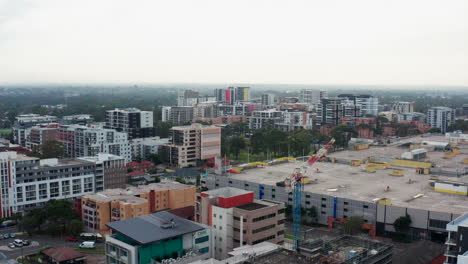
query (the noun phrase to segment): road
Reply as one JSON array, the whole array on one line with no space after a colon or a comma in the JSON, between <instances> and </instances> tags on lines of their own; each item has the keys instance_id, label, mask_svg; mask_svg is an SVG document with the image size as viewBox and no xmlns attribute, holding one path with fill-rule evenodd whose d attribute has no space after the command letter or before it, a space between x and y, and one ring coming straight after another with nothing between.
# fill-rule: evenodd
<instances>
[{"instance_id":1,"label":"road","mask_svg":"<svg viewBox=\"0 0 468 264\"><path fill-rule=\"evenodd\" d=\"M17 235L16 238L29 240L31 242L31 246L23 246L25 247L11 249L7 247L8 243L12 243L14 239L10 238L0 240L0 263L5 260L16 259L21 256L28 255L36 253L41 249L46 247L50 247L67 246L73 248L78 248L80 243L81 242L66 242L64 237L54 237L42 235L34 235L30 237L26 235ZM16 232L16 228L4 228L0 229L0 234L11 233ZM96 249L104 249L104 243L96 243Z\"/></svg>"}]
</instances>

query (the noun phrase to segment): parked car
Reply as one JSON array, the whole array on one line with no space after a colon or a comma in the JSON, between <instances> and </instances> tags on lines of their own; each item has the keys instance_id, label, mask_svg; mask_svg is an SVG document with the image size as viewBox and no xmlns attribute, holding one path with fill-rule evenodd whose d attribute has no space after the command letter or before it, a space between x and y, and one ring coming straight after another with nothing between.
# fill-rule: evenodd
<instances>
[{"instance_id":1,"label":"parked car","mask_svg":"<svg viewBox=\"0 0 468 264\"><path fill-rule=\"evenodd\" d=\"M28 246L32 243L28 240L23 240L23 244L24 246Z\"/></svg>"},{"instance_id":2,"label":"parked car","mask_svg":"<svg viewBox=\"0 0 468 264\"><path fill-rule=\"evenodd\" d=\"M16 247L22 247L23 245L23 241L20 239L15 239L13 243Z\"/></svg>"},{"instance_id":3,"label":"parked car","mask_svg":"<svg viewBox=\"0 0 468 264\"><path fill-rule=\"evenodd\" d=\"M9 233L9 237L11 238L15 238L17 236L13 233Z\"/></svg>"},{"instance_id":4,"label":"parked car","mask_svg":"<svg viewBox=\"0 0 468 264\"><path fill-rule=\"evenodd\" d=\"M10 238L9 234L7 233L5 234L3 234L3 238L6 239Z\"/></svg>"},{"instance_id":5,"label":"parked car","mask_svg":"<svg viewBox=\"0 0 468 264\"><path fill-rule=\"evenodd\" d=\"M4 239L4 238L3 234L0 234L0 239Z\"/></svg>"},{"instance_id":6,"label":"parked car","mask_svg":"<svg viewBox=\"0 0 468 264\"><path fill-rule=\"evenodd\" d=\"M77 242L80 240L77 238L71 237L67 237L65 240L65 241L70 242Z\"/></svg>"},{"instance_id":7,"label":"parked car","mask_svg":"<svg viewBox=\"0 0 468 264\"><path fill-rule=\"evenodd\" d=\"M8 246L10 248L15 248L16 247L13 243L9 243Z\"/></svg>"},{"instance_id":8,"label":"parked car","mask_svg":"<svg viewBox=\"0 0 468 264\"><path fill-rule=\"evenodd\" d=\"M95 242L93 241L84 241L86 242L82 242L79 246L80 248L87 249L93 249L97 246L95 246Z\"/></svg>"}]
</instances>

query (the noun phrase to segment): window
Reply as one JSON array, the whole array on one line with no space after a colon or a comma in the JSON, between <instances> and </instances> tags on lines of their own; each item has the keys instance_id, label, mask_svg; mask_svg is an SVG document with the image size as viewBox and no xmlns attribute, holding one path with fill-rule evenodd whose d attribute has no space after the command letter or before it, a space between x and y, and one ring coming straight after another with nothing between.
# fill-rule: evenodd
<instances>
[{"instance_id":1,"label":"window","mask_svg":"<svg viewBox=\"0 0 468 264\"><path fill-rule=\"evenodd\" d=\"M325 201L327 200L327 198L323 198L320 200Z\"/></svg>"},{"instance_id":2,"label":"window","mask_svg":"<svg viewBox=\"0 0 468 264\"><path fill-rule=\"evenodd\" d=\"M306 198L310 198L311 196L310 195L306 195Z\"/></svg>"},{"instance_id":3,"label":"window","mask_svg":"<svg viewBox=\"0 0 468 264\"><path fill-rule=\"evenodd\" d=\"M209 236L203 236L205 237L200 237L195 239L195 244L197 244L205 242L209 240Z\"/></svg>"},{"instance_id":4,"label":"window","mask_svg":"<svg viewBox=\"0 0 468 264\"><path fill-rule=\"evenodd\" d=\"M252 222L256 222L265 220L271 218L272 218L276 216L276 213L272 213L274 214L270 214L268 215L255 218L252 219Z\"/></svg>"},{"instance_id":5,"label":"window","mask_svg":"<svg viewBox=\"0 0 468 264\"><path fill-rule=\"evenodd\" d=\"M344 205L348 205L348 201L347 203L345 200Z\"/></svg>"},{"instance_id":6,"label":"window","mask_svg":"<svg viewBox=\"0 0 468 264\"><path fill-rule=\"evenodd\" d=\"M272 225L265 226L257 229L254 229L252 232L252 234L254 234L264 231L274 228L275 228L276 225L274 224Z\"/></svg>"},{"instance_id":7,"label":"window","mask_svg":"<svg viewBox=\"0 0 468 264\"><path fill-rule=\"evenodd\" d=\"M364 206L362 207L367 209L368 207L368 205L362 205Z\"/></svg>"},{"instance_id":8,"label":"window","mask_svg":"<svg viewBox=\"0 0 468 264\"><path fill-rule=\"evenodd\" d=\"M429 227L444 229L445 229L447 224L448 224L448 221L439 220L433 219L429 219Z\"/></svg>"},{"instance_id":9,"label":"window","mask_svg":"<svg viewBox=\"0 0 468 264\"><path fill-rule=\"evenodd\" d=\"M305 204L308 204L306 205L310 204L310 201L306 201Z\"/></svg>"},{"instance_id":10,"label":"window","mask_svg":"<svg viewBox=\"0 0 468 264\"><path fill-rule=\"evenodd\" d=\"M343 209L344 212L348 212L348 209L346 208Z\"/></svg>"},{"instance_id":11,"label":"window","mask_svg":"<svg viewBox=\"0 0 468 264\"><path fill-rule=\"evenodd\" d=\"M326 204L322 204L321 206L322 208L326 208L327 207Z\"/></svg>"}]
</instances>

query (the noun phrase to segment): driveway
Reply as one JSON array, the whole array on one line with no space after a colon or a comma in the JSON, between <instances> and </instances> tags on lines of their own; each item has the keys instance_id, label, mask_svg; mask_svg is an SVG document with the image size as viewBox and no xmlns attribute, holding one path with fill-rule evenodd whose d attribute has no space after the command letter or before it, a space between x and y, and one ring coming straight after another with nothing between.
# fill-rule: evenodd
<instances>
[{"instance_id":1,"label":"driveway","mask_svg":"<svg viewBox=\"0 0 468 264\"><path fill-rule=\"evenodd\" d=\"M41 249L47 247L52 247L67 246L71 248L78 248L80 243L81 242L66 242L64 237L54 237L43 235L34 235L30 237L26 235L17 235L16 238L29 240L31 243L31 245L12 249L8 247L8 243L12 243L14 239L10 238L0 240L0 261L3 262L6 260L13 260L19 258L19 257L36 253ZM96 249L104 249L104 243L96 243ZM7 233L6 230L0 229L0 233ZM99 256L103 256L103 254L96 254Z\"/></svg>"}]
</instances>

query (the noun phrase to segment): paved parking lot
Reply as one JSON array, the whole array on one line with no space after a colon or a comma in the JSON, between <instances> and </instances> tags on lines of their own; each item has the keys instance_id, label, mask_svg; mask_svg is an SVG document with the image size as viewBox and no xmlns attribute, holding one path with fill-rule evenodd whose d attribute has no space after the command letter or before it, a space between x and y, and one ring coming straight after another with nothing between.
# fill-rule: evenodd
<instances>
[{"instance_id":1,"label":"paved parking lot","mask_svg":"<svg viewBox=\"0 0 468 264\"><path fill-rule=\"evenodd\" d=\"M0 263L9 260L16 259L22 256L33 254L38 252L41 248L50 247L67 246L73 248L78 248L80 243L81 242L66 242L64 237L53 237L42 235L33 235L31 238L27 235L18 235L14 238L4 239L0 240ZM22 239L26 239L30 241L32 245L12 249L8 247L8 243L12 243L16 238ZM4 229L0 229L0 234L2 234L17 231L14 229L8 230ZM104 249L104 243L96 243L96 249ZM93 261L87 263L99 263ZM96 256L103 256L101 253Z\"/></svg>"}]
</instances>

